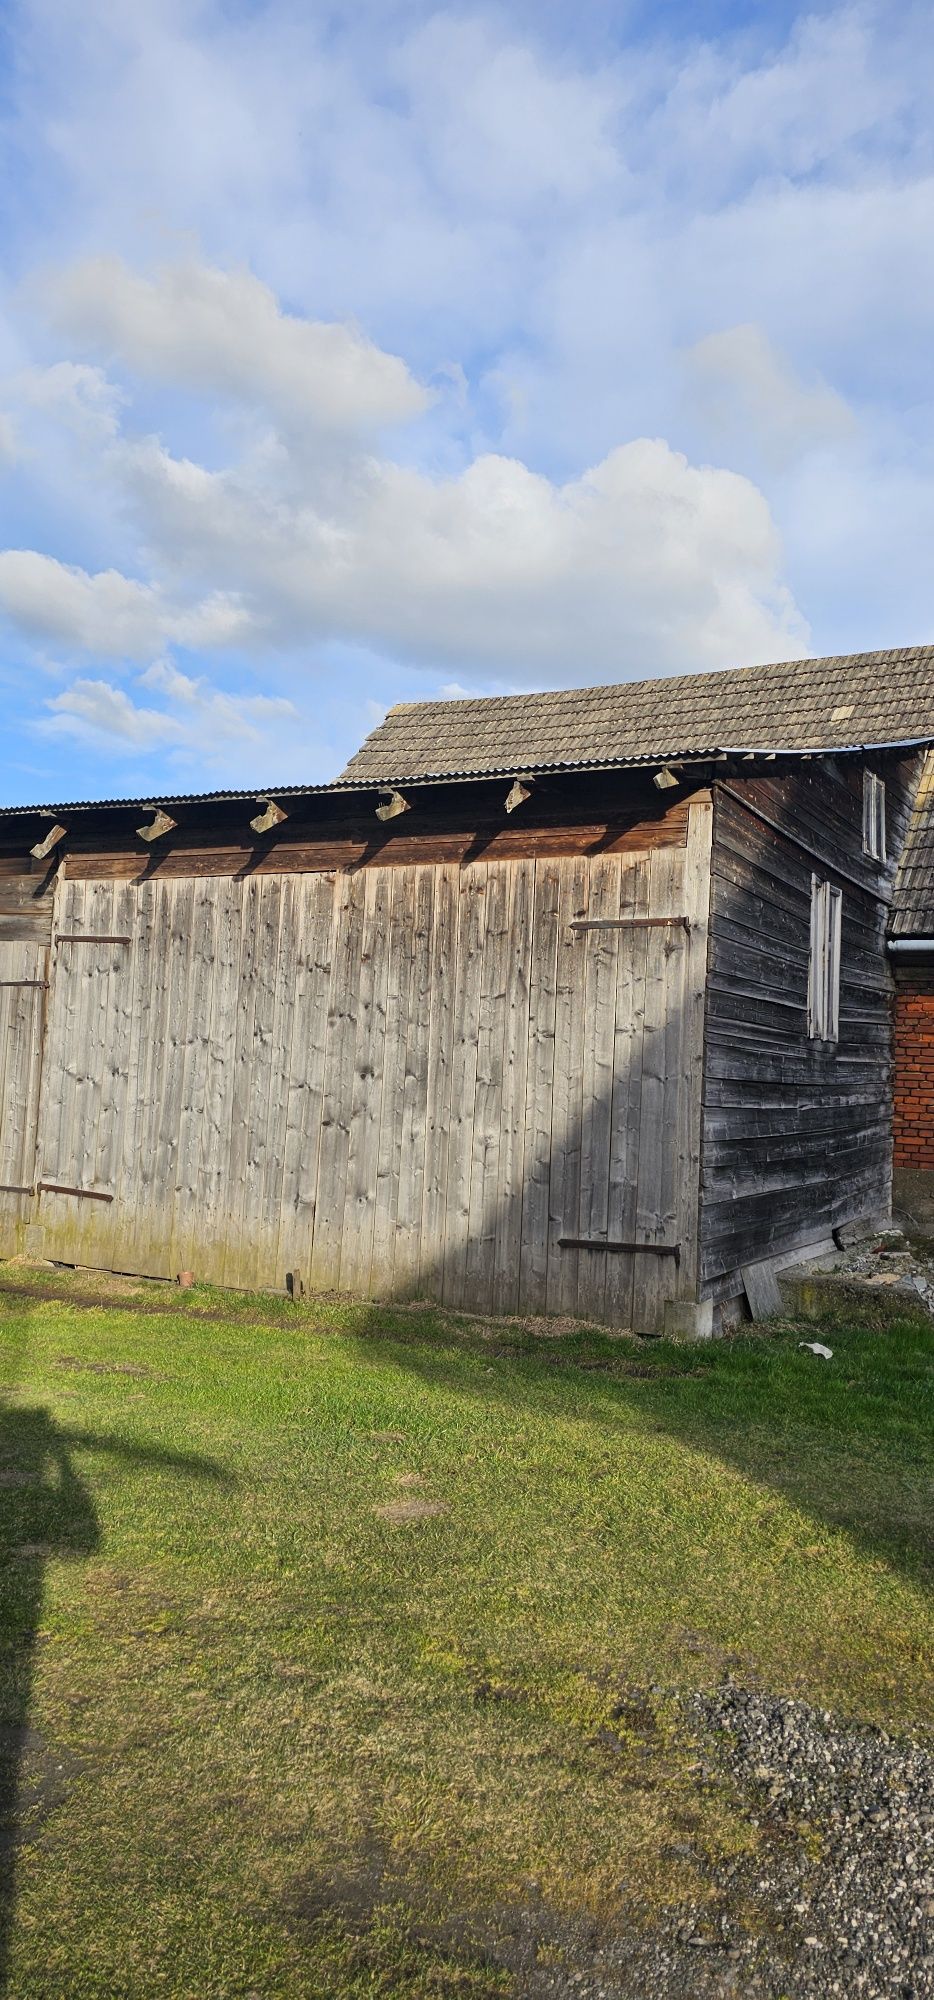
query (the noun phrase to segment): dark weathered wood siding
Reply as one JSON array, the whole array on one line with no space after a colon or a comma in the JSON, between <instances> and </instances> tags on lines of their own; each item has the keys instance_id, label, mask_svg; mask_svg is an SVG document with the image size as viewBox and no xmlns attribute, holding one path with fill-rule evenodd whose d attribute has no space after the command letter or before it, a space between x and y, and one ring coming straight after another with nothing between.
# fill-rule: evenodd
<instances>
[{"instance_id":1,"label":"dark weathered wood siding","mask_svg":"<svg viewBox=\"0 0 934 2000\"><path fill-rule=\"evenodd\" d=\"M715 787L701 1186L701 1283L706 1297L736 1292L738 1267L818 1239L843 1221L887 1207L891 1173L891 979L886 962L885 937L894 861L880 867L862 852L862 765L813 761L782 777L734 778ZM837 1044L809 1040L807 1011L811 886L813 874L836 884L843 892L840 1034ZM868 761L886 779L890 856L898 857L918 763L881 757Z\"/></svg>"}]
</instances>

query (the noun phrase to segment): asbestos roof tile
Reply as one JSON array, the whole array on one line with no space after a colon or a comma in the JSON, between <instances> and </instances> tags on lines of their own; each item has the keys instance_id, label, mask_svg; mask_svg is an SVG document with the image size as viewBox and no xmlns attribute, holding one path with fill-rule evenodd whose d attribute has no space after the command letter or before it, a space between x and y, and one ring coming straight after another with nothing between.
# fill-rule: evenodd
<instances>
[{"instance_id":1,"label":"asbestos roof tile","mask_svg":"<svg viewBox=\"0 0 934 2000\"><path fill-rule=\"evenodd\" d=\"M934 753L930 753L926 761L896 879L893 903L893 916L890 928L893 937L934 937Z\"/></svg>"},{"instance_id":2,"label":"asbestos roof tile","mask_svg":"<svg viewBox=\"0 0 934 2000\"><path fill-rule=\"evenodd\" d=\"M821 751L934 739L934 646L840 656L524 695L405 704L393 708L348 764L339 782L388 784L553 769L611 767L639 761L668 761L731 750Z\"/></svg>"}]
</instances>

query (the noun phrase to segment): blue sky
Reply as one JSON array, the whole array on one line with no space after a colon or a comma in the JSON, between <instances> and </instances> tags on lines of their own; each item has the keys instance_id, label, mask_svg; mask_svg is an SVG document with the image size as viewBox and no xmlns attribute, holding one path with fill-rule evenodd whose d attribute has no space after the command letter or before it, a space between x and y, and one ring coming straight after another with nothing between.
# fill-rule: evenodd
<instances>
[{"instance_id":1,"label":"blue sky","mask_svg":"<svg viewBox=\"0 0 934 2000\"><path fill-rule=\"evenodd\" d=\"M927 8L565 4L442 7L362 0L352 8L159 0L35 0L0 7L0 797L9 802L325 780L394 700L617 679L934 638L934 172L931 109L934 24Z\"/></svg>"}]
</instances>

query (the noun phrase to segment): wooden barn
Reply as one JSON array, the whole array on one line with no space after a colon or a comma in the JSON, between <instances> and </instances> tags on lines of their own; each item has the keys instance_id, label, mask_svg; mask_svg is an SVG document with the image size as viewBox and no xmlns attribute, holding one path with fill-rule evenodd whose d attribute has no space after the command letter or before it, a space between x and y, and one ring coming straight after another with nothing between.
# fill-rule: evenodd
<instances>
[{"instance_id":1,"label":"wooden barn","mask_svg":"<svg viewBox=\"0 0 934 2000\"><path fill-rule=\"evenodd\" d=\"M709 1334L754 1289L762 1268L890 1206L893 1126L893 976L922 977L916 913L893 913L894 885L926 880L928 941L932 908L922 772L934 734L934 648L507 698L397 707L332 786L4 810L0 827L0 1251L168 1278L185 1269L222 1285L346 1291L366 1298L432 1298L472 1312L574 1315L642 1330Z\"/></svg>"}]
</instances>

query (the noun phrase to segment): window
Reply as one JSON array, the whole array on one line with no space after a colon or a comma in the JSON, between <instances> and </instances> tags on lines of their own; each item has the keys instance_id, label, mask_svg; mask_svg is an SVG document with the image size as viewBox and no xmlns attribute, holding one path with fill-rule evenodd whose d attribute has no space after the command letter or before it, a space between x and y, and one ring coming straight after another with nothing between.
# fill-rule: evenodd
<instances>
[{"instance_id":1,"label":"window","mask_svg":"<svg viewBox=\"0 0 934 2000\"><path fill-rule=\"evenodd\" d=\"M873 771L865 770L863 776L863 852L882 863L886 860L886 829L885 784Z\"/></svg>"},{"instance_id":2,"label":"window","mask_svg":"<svg viewBox=\"0 0 934 2000\"><path fill-rule=\"evenodd\" d=\"M811 929L808 999L808 1034L813 1039L837 1041L839 1033L839 1010L842 892L829 883L812 876Z\"/></svg>"}]
</instances>

